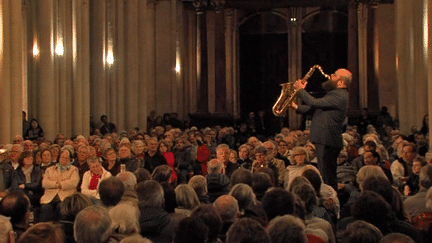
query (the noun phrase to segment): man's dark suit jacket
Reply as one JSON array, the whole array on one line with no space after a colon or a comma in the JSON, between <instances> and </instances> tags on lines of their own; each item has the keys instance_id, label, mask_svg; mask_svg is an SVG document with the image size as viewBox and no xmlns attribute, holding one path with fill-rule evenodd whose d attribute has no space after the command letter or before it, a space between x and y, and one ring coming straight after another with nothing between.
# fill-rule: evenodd
<instances>
[{"instance_id":1,"label":"man's dark suit jacket","mask_svg":"<svg viewBox=\"0 0 432 243\"><path fill-rule=\"evenodd\" d=\"M300 89L297 94L300 99L306 104L304 105L299 105L298 108L297 113L304 113L314 109L314 114L311 122L310 133L310 141L315 144L320 144L328 146L342 148L343 144L342 136L345 117L348 106L348 91L345 89L334 89L321 98L315 98L303 89Z\"/></svg>"}]
</instances>

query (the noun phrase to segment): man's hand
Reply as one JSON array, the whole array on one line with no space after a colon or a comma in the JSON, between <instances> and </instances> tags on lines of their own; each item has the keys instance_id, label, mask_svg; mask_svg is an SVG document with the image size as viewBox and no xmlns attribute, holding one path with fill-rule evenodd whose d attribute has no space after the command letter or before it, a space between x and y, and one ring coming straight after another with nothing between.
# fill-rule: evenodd
<instances>
[{"instance_id":1,"label":"man's hand","mask_svg":"<svg viewBox=\"0 0 432 243\"><path fill-rule=\"evenodd\" d=\"M303 89L306 87L307 83L308 82L301 79L300 79L296 81L294 85L294 87L296 90Z\"/></svg>"},{"instance_id":2,"label":"man's hand","mask_svg":"<svg viewBox=\"0 0 432 243\"><path fill-rule=\"evenodd\" d=\"M25 184L21 184L18 186L20 189L24 189L25 188Z\"/></svg>"},{"instance_id":3,"label":"man's hand","mask_svg":"<svg viewBox=\"0 0 432 243\"><path fill-rule=\"evenodd\" d=\"M292 103L290 107L294 109L295 110L299 109L298 108L298 104L297 104L293 102Z\"/></svg>"}]
</instances>

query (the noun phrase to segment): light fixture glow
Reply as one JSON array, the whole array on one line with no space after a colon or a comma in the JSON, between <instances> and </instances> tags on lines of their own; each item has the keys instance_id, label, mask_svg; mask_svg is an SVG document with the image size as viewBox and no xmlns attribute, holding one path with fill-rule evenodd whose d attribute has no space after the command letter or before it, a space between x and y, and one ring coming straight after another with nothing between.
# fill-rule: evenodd
<instances>
[{"instance_id":1,"label":"light fixture glow","mask_svg":"<svg viewBox=\"0 0 432 243\"><path fill-rule=\"evenodd\" d=\"M39 50L37 44L37 42L34 42L33 47L33 56L38 56L39 54Z\"/></svg>"},{"instance_id":2,"label":"light fixture glow","mask_svg":"<svg viewBox=\"0 0 432 243\"><path fill-rule=\"evenodd\" d=\"M177 58L176 62L176 66L175 69L176 73L180 73L181 68L180 67L180 62L178 58Z\"/></svg>"},{"instance_id":3,"label":"light fixture glow","mask_svg":"<svg viewBox=\"0 0 432 243\"><path fill-rule=\"evenodd\" d=\"M62 56L64 54L64 50L63 45L59 40L56 45L56 49L55 50L56 54Z\"/></svg>"},{"instance_id":4,"label":"light fixture glow","mask_svg":"<svg viewBox=\"0 0 432 243\"><path fill-rule=\"evenodd\" d=\"M114 61L113 52L112 51L108 51L107 58L106 57L106 62L111 65L115 62Z\"/></svg>"}]
</instances>

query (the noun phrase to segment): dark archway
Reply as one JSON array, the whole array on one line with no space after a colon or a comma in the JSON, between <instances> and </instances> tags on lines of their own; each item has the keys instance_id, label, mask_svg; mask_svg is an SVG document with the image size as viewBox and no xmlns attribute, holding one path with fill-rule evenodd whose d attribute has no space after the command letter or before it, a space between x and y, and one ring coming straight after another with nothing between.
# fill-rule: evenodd
<instances>
[{"instance_id":1,"label":"dark archway","mask_svg":"<svg viewBox=\"0 0 432 243\"><path fill-rule=\"evenodd\" d=\"M287 20L278 12L262 12L249 16L239 27L240 39L240 106L242 118L245 119L249 112L264 111L270 116L272 116L271 109L280 93L280 88L279 84L287 82L288 72L288 45Z\"/></svg>"}]
</instances>

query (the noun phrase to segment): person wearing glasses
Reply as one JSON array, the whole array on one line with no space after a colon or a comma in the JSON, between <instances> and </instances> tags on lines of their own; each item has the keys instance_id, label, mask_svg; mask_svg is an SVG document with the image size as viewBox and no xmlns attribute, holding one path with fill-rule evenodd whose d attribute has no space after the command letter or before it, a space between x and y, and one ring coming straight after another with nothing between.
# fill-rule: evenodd
<instances>
[{"instance_id":1,"label":"person wearing glasses","mask_svg":"<svg viewBox=\"0 0 432 243\"><path fill-rule=\"evenodd\" d=\"M310 164L309 155L309 154L305 148L301 146L296 146L298 147L294 147L290 155L290 157L291 165L288 166L285 172L284 178L284 187L287 189L295 177L300 176L301 176L302 168L306 165Z\"/></svg>"}]
</instances>

